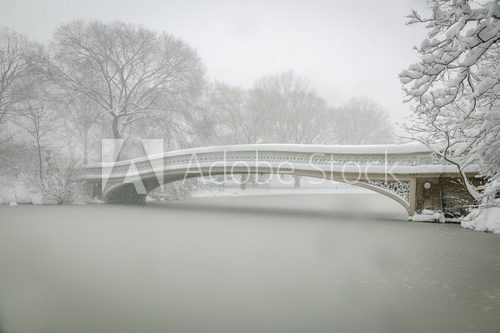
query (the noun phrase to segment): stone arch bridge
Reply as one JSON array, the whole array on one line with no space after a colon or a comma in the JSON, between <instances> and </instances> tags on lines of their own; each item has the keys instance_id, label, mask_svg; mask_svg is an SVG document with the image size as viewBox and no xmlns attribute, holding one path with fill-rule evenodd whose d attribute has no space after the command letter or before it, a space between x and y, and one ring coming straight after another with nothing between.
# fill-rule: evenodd
<instances>
[{"instance_id":1,"label":"stone arch bridge","mask_svg":"<svg viewBox=\"0 0 500 333\"><path fill-rule=\"evenodd\" d=\"M141 203L152 190L164 184L184 179L195 177L236 174L285 174L311 177L339 181L367 188L395 200L407 210L409 217L426 210L442 212L448 217L464 215L464 207L474 203L460 180L457 168L435 158L429 149L419 144L350 146L321 145L256 144L250 145L216 146L181 150L111 163L105 163L86 165L80 178L89 195L109 203ZM474 179L475 172L471 172L467 175Z\"/></svg>"}]
</instances>

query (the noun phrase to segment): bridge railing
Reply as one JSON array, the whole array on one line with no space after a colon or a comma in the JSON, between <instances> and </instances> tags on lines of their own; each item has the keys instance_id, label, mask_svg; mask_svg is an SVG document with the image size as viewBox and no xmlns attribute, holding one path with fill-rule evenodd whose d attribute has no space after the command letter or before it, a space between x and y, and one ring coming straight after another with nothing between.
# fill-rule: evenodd
<instances>
[{"instance_id":1,"label":"bridge railing","mask_svg":"<svg viewBox=\"0 0 500 333\"><path fill-rule=\"evenodd\" d=\"M193 149L145 157L127 161L121 161L113 163L104 163L85 166L82 175L83 179L100 178L105 174L107 178L122 177L129 172L132 164L138 174L151 171L205 167L216 164L227 166L233 166L237 164L252 166L258 164L267 163L274 167L278 165L286 165L308 169L318 169L335 172L359 170L360 168L372 173L385 172L388 168L404 173L413 172L433 172L440 171L437 167L443 164L434 160L430 152L421 150L406 152L398 146L390 145L387 150L382 148L385 146L377 146L378 150L365 148L364 152L347 153L345 146L339 146L343 149L325 149L330 146L311 146L311 152L307 151L308 146L300 145L296 152L292 149L295 145L252 145L248 146L232 146L210 147L203 149ZM425 166L435 166L431 168Z\"/></svg>"}]
</instances>

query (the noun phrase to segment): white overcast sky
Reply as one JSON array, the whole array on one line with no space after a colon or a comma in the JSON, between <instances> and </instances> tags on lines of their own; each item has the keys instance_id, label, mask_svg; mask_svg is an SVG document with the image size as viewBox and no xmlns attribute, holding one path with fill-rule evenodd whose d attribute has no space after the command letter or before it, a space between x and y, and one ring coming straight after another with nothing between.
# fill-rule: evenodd
<instances>
[{"instance_id":1,"label":"white overcast sky","mask_svg":"<svg viewBox=\"0 0 500 333\"><path fill-rule=\"evenodd\" d=\"M425 9L426 0L293 0L286 1L258 0L247 1L239 0L183 0L0 0L0 25L8 27L39 41L48 40L57 25L76 19L98 19L104 21L120 20L167 32L183 39L198 51L206 67L209 78L244 87L250 87L254 80L265 74L291 70L307 78L316 91L332 105L337 105L354 96L365 96L376 100L389 112L393 121L400 121L409 108L401 102L403 97L397 75L401 70L417 59L412 47L419 44L425 34L421 28L405 26L405 17L412 8Z\"/></svg>"}]
</instances>

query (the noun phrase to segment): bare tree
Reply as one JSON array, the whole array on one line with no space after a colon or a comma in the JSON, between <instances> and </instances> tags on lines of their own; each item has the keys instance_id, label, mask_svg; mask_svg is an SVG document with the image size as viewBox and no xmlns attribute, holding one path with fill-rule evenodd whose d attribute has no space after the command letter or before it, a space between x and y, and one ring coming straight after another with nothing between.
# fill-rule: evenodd
<instances>
[{"instance_id":1,"label":"bare tree","mask_svg":"<svg viewBox=\"0 0 500 333\"><path fill-rule=\"evenodd\" d=\"M81 197L81 190L79 181L80 169L75 161L70 159L66 159L58 154L54 154L49 168L46 169L43 186L38 183L35 183L42 192L44 199L54 201L58 204L65 204L75 202Z\"/></svg>"},{"instance_id":2,"label":"bare tree","mask_svg":"<svg viewBox=\"0 0 500 333\"><path fill-rule=\"evenodd\" d=\"M393 129L386 112L380 105L375 102L365 98L353 98L348 102L337 108L333 108L329 114L327 122L328 142L338 144L347 144L358 145L391 143L393 140Z\"/></svg>"},{"instance_id":3,"label":"bare tree","mask_svg":"<svg viewBox=\"0 0 500 333\"><path fill-rule=\"evenodd\" d=\"M309 144L321 142L324 128L324 117L327 110L326 104L324 100L317 96L315 92L310 88L306 80L298 76L292 72L287 72L279 74L266 76L258 80L255 84L250 94L249 108L253 114L259 114L266 132L265 140L269 142L286 143L300 143Z\"/></svg>"},{"instance_id":4,"label":"bare tree","mask_svg":"<svg viewBox=\"0 0 500 333\"><path fill-rule=\"evenodd\" d=\"M13 115L17 109L18 104L22 99L25 86L29 73L34 62L36 46L30 42L23 36L6 28L0 28L0 124L4 123L8 115Z\"/></svg>"},{"instance_id":5,"label":"bare tree","mask_svg":"<svg viewBox=\"0 0 500 333\"><path fill-rule=\"evenodd\" d=\"M221 143L229 144L248 143L253 143L256 141L249 132L250 122L247 123L247 113L244 107L246 92L238 87L232 87L226 84L220 83L216 83L212 85L209 93L211 113L217 121L216 135Z\"/></svg>"},{"instance_id":6,"label":"bare tree","mask_svg":"<svg viewBox=\"0 0 500 333\"><path fill-rule=\"evenodd\" d=\"M92 129L102 120L103 115L96 103L85 95L79 95L65 104L63 115L69 120L70 135L76 138L80 147L81 147L83 155L83 162L84 164L88 163L89 147L91 140Z\"/></svg>"},{"instance_id":7,"label":"bare tree","mask_svg":"<svg viewBox=\"0 0 500 333\"><path fill-rule=\"evenodd\" d=\"M46 72L60 88L76 93L84 94L98 105L103 112L109 115L114 138L122 138L127 127L134 122L169 110L168 106L161 105L162 96L168 95L188 99L197 94L201 86L204 73L200 60L195 51L182 41L164 33L160 34L144 28L120 22L106 24L96 21L88 23L76 21L57 28L50 46L51 56L46 63Z\"/></svg>"},{"instance_id":8,"label":"bare tree","mask_svg":"<svg viewBox=\"0 0 500 333\"><path fill-rule=\"evenodd\" d=\"M44 183L43 174L44 176L44 153L47 149L48 145L46 140L54 129L54 126L57 118L56 114L53 110L42 103L28 99L24 104L23 110L18 119L18 124L24 128L34 141L36 150L38 169L37 173L42 187Z\"/></svg>"},{"instance_id":9,"label":"bare tree","mask_svg":"<svg viewBox=\"0 0 500 333\"><path fill-rule=\"evenodd\" d=\"M136 133L145 138L163 138L165 149L170 150L180 149L189 147L194 136L193 127L196 121L195 115L197 107L197 100L194 96L188 97L184 97L171 94L161 96L159 102L164 108L162 112L157 112L137 122L130 127L130 131L132 134Z\"/></svg>"},{"instance_id":10,"label":"bare tree","mask_svg":"<svg viewBox=\"0 0 500 333\"><path fill-rule=\"evenodd\" d=\"M315 144L323 142L325 130L325 115L327 111L326 102L318 96L309 86L308 81L290 71L283 73L265 76L256 81L250 95L248 106L250 114L257 115L261 124L262 138L263 142L306 144ZM295 186L300 187L300 176L295 176Z\"/></svg>"},{"instance_id":11,"label":"bare tree","mask_svg":"<svg viewBox=\"0 0 500 333\"><path fill-rule=\"evenodd\" d=\"M199 128L204 127L201 132L209 143L222 144L250 144L262 142L265 128L265 114L262 109L252 108L249 101L250 93L238 87L231 86L220 82L216 82L207 86L204 92L204 97L198 108L199 118Z\"/></svg>"}]
</instances>

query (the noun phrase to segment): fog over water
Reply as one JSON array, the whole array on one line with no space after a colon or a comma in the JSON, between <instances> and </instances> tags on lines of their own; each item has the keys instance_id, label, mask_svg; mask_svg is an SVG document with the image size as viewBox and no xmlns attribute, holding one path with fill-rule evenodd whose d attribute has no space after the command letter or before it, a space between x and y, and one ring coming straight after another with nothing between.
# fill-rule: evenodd
<instances>
[{"instance_id":1,"label":"fog over water","mask_svg":"<svg viewBox=\"0 0 500 333\"><path fill-rule=\"evenodd\" d=\"M405 211L390 199L375 194L305 195L201 199L146 206L34 206L0 207L0 325L2 332L348 332L495 332L500 326L500 244L494 235L461 229L459 225L414 223L405 221Z\"/></svg>"}]
</instances>

